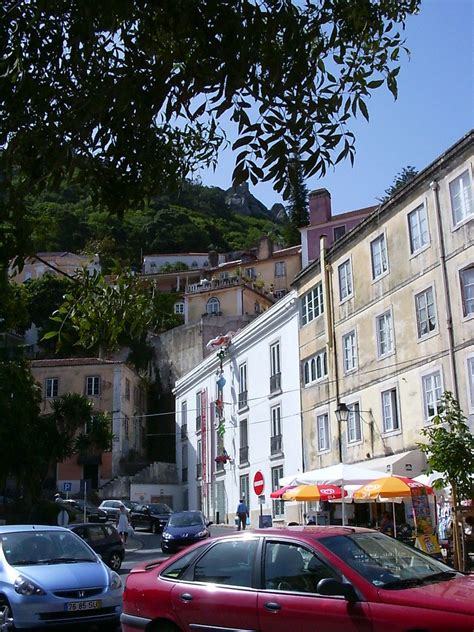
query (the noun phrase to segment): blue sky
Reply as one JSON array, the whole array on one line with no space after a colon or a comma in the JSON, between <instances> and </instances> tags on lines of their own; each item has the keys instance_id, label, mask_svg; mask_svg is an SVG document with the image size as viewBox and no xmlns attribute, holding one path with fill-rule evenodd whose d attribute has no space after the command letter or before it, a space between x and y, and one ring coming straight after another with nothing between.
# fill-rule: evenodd
<instances>
[{"instance_id":1,"label":"blue sky","mask_svg":"<svg viewBox=\"0 0 474 632\"><path fill-rule=\"evenodd\" d=\"M398 172L408 165L413 165L420 171L474 126L474 0L422 0L420 13L408 20L406 31L406 44L411 52L410 59L403 57L399 77L399 95L396 102L385 87L376 91L368 104L370 117L369 124L361 117L353 122L352 129L356 133L357 151L354 167L349 162L341 163L323 179L311 178L306 183L309 190L325 187L331 192L333 214L373 205L389 186ZM209 170L200 173L203 184L227 189L230 185L233 166L233 156L230 150L222 153L216 172ZM251 188L253 194L268 207L282 199L269 183L263 183Z\"/></svg>"}]
</instances>

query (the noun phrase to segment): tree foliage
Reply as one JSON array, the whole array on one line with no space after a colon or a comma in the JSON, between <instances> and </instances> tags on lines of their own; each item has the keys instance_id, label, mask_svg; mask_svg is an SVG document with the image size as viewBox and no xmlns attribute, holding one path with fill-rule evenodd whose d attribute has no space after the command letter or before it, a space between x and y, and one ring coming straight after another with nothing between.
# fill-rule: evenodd
<instances>
[{"instance_id":1,"label":"tree foliage","mask_svg":"<svg viewBox=\"0 0 474 632\"><path fill-rule=\"evenodd\" d=\"M391 186L385 190L385 194L382 198L378 198L381 203L385 202L389 200L395 193L415 178L419 171L414 167L409 165L403 168L401 172L396 175Z\"/></svg>"},{"instance_id":2,"label":"tree foliage","mask_svg":"<svg viewBox=\"0 0 474 632\"><path fill-rule=\"evenodd\" d=\"M68 178L88 188L104 206L120 213L160 191L167 191L203 165L216 164L219 150L227 141L220 121L232 121L238 138L232 145L238 152L233 176L234 182L273 180L277 191L290 192L285 185L289 157L299 148L304 176L324 175L330 165L354 156L355 142L349 119L360 114L368 120L367 102L372 92L385 84L395 97L397 93L397 76L404 47L402 32L407 16L417 11L420 0L360 0L356 3L339 0L318 0L303 3L289 0L273 0L228 2L224 0L177 0L165 3L146 0L100 0L94 4L80 0L4 0L0 12L0 148L0 172L4 180L1 254L3 262L31 247L24 194L39 188L55 187Z\"/></svg>"},{"instance_id":3,"label":"tree foliage","mask_svg":"<svg viewBox=\"0 0 474 632\"><path fill-rule=\"evenodd\" d=\"M308 193L300 161L297 154L288 165L288 171L289 201L287 207L287 211L289 223L284 232L288 246L301 244L301 237L298 229L309 224Z\"/></svg>"}]
</instances>

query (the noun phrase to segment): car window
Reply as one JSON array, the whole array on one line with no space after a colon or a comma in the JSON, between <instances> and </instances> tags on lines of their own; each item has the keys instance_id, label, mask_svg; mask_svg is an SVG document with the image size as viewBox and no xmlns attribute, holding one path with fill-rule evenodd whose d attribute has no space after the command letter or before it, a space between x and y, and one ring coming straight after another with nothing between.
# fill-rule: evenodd
<instances>
[{"instance_id":1,"label":"car window","mask_svg":"<svg viewBox=\"0 0 474 632\"><path fill-rule=\"evenodd\" d=\"M264 580L264 588L272 590L317 593L317 586L320 580L328 578L340 579L340 575L318 556L313 552L299 545L285 542L270 542L266 542L265 549Z\"/></svg>"},{"instance_id":2,"label":"car window","mask_svg":"<svg viewBox=\"0 0 474 632\"><path fill-rule=\"evenodd\" d=\"M148 504L149 509L153 512L156 513L172 513L172 509L167 505L162 503L153 503L149 505Z\"/></svg>"},{"instance_id":3,"label":"car window","mask_svg":"<svg viewBox=\"0 0 474 632\"><path fill-rule=\"evenodd\" d=\"M194 581L240 586L252 586L252 574L254 561L258 542L257 539L251 539L217 543L208 550L197 562L194 568Z\"/></svg>"},{"instance_id":4,"label":"car window","mask_svg":"<svg viewBox=\"0 0 474 632\"><path fill-rule=\"evenodd\" d=\"M143 512L145 508L145 506L143 505L136 505L132 510L132 511L139 512Z\"/></svg>"},{"instance_id":5,"label":"car window","mask_svg":"<svg viewBox=\"0 0 474 632\"><path fill-rule=\"evenodd\" d=\"M52 559L57 560L64 559L82 561L96 561L96 557L78 536L69 531L61 532L35 530L3 534L0 538L4 553L8 563L14 565L42 564L47 563Z\"/></svg>"},{"instance_id":6,"label":"car window","mask_svg":"<svg viewBox=\"0 0 474 632\"><path fill-rule=\"evenodd\" d=\"M84 527L77 527L73 529L72 530L72 531L81 537L84 538L86 537L86 528Z\"/></svg>"},{"instance_id":7,"label":"car window","mask_svg":"<svg viewBox=\"0 0 474 632\"><path fill-rule=\"evenodd\" d=\"M181 527L200 526L205 527L204 519L201 513L197 512L186 512L184 513L178 513L172 514L169 520L168 525L170 527Z\"/></svg>"},{"instance_id":8,"label":"car window","mask_svg":"<svg viewBox=\"0 0 474 632\"><path fill-rule=\"evenodd\" d=\"M109 525L106 525L103 527L106 534L106 536L113 536L115 532L114 528Z\"/></svg>"},{"instance_id":9,"label":"car window","mask_svg":"<svg viewBox=\"0 0 474 632\"><path fill-rule=\"evenodd\" d=\"M161 577L173 579L179 579L189 567L193 560L195 559L199 552L200 551L193 551L186 554L170 565L161 573Z\"/></svg>"},{"instance_id":10,"label":"car window","mask_svg":"<svg viewBox=\"0 0 474 632\"><path fill-rule=\"evenodd\" d=\"M93 527L91 524L88 528L88 533L89 541L92 543L100 541L104 539L104 534L101 526L95 525Z\"/></svg>"}]
</instances>

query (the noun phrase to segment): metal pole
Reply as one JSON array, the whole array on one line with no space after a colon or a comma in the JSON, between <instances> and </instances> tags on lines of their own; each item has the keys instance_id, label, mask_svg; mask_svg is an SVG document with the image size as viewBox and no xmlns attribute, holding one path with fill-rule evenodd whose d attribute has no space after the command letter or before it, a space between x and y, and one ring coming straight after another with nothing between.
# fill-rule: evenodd
<instances>
[{"instance_id":1,"label":"metal pole","mask_svg":"<svg viewBox=\"0 0 474 632\"><path fill-rule=\"evenodd\" d=\"M84 502L83 517L83 521L86 522L87 522L87 483L85 478L84 480Z\"/></svg>"}]
</instances>

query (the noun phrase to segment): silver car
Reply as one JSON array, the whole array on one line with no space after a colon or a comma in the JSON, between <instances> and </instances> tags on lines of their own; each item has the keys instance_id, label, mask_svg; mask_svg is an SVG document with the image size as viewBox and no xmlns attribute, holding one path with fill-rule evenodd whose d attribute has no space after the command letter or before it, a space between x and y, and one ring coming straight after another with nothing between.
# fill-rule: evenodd
<instances>
[{"instance_id":1,"label":"silver car","mask_svg":"<svg viewBox=\"0 0 474 632\"><path fill-rule=\"evenodd\" d=\"M99 506L100 509L106 512L108 519L112 520L116 520L120 512L121 507L125 507L128 514L129 510L123 502L119 500L115 500L109 499L111 500L103 500Z\"/></svg>"}]
</instances>

